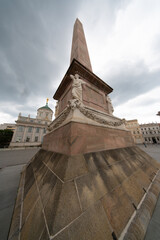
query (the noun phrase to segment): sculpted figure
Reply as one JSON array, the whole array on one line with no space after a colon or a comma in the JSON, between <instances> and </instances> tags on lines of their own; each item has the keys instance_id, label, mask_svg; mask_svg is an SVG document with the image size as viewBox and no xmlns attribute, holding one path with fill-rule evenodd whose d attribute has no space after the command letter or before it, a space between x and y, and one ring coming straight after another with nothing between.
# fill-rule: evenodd
<instances>
[{"instance_id":1,"label":"sculpted figure","mask_svg":"<svg viewBox=\"0 0 160 240\"><path fill-rule=\"evenodd\" d=\"M109 114L113 115L114 110L113 107L110 97L107 95L106 97L106 101L108 105L108 110Z\"/></svg>"},{"instance_id":2,"label":"sculpted figure","mask_svg":"<svg viewBox=\"0 0 160 240\"><path fill-rule=\"evenodd\" d=\"M86 84L85 83L82 79L81 80L78 74L75 74L75 76L71 75L70 76L73 81L72 86L72 97L73 99L77 99L81 101L82 101L82 84Z\"/></svg>"}]
</instances>

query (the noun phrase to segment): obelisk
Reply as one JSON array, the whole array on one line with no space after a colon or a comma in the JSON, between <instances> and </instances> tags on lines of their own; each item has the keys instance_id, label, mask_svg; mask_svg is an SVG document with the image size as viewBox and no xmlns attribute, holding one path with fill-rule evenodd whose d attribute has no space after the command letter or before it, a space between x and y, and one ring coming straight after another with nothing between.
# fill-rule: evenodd
<instances>
[{"instance_id":1,"label":"obelisk","mask_svg":"<svg viewBox=\"0 0 160 240\"><path fill-rule=\"evenodd\" d=\"M73 35L72 42L71 54L70 63L75 59L79 61L80 63L86 67L91 71L92 71L92 69L87 45L83 28L82 24L79 20L78 18L77 18L74 25Z\"/></svg>"},{"instance_id":2,"label":"obelisk","mask_svg":"<svg viewBox=\"0 0 160 240\"><path fill-rule=\"evenodd\" d=\"M74 28L71 59L71 63L54 96L57 101L57 116L48 129L49 133L46 134L42 147L39 151L31 160L24 169L22 173L13 215L9 236L9 240L91 240L142 239L144 238L148 223L151 217L160 192L160 176L159 172L160 164L134 145L130 132L125 129L123 120L116 117L112 114L112 110L108 96L113 89L92 72L92 71L82 25L77 19Z\"/></svg>"}]
</instances>

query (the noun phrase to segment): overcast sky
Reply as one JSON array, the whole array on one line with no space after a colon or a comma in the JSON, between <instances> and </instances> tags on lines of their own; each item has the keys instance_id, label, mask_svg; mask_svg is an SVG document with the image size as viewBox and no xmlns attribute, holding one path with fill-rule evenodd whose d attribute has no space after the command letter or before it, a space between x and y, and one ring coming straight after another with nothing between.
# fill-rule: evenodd
<instances>
[{"instance_id":1,"label":"overcast sky","mask_svg":"<svg viewBox=\"0 0 160 240\"><path fill-rule=\"evenodd\" d=\"M115 110L114 115L121 118L132 119L138 119L139 123L160 122L160 117L155 115L160 109L160 0L59 0L0 0L0 123L9 122L15 122L20 111L25 117L29 114L35 118L37 109L45 104L47 98L49 98L49 106L54 110L55 103L53 96L56 90L69 66L73 28L74 23L77 17L82 22L84 29L90 56L93 72L114 89L110 95Z\"/></svg>"}]
</instances>

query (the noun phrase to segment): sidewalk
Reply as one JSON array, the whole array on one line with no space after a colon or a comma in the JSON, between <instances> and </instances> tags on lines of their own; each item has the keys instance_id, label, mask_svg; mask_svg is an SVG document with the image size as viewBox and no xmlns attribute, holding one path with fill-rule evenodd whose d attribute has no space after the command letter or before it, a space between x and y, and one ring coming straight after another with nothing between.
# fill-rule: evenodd
<instances>
[{"instance_id":1,"label":"sidewalk","mask_svg":"<svg viewBox=\"0 0 160 240\"><path fill-rule=\"evenodd\" d=\"M19 183L20 173L23 167L32 157L39 149L28 149L24 150L20 149L22 150L4 151L0 151L0 240L7 240L7 237L9 229L13 211L15 201L17 193L18 185Z\"/></svg>"},{"instance_id":2,"label":"sidewalk","mask_svg":"<svg viewBox=\"0 0 160 240\"><path fill-rule=\"evenodd\" d=\"M157 202L156 206L151 219L146 233L145 240L160 240L160 195L159 198ZM144 145L140 146L140 148L154 158L158 161L160 162L160 145L154 144L156 145L147 145L146 149Z\"/></svg>"}]
</instances>

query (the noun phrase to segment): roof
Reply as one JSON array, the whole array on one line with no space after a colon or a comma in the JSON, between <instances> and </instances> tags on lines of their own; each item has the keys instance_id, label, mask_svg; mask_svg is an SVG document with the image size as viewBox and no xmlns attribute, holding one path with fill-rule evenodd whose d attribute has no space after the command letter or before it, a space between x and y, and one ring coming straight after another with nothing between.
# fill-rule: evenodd
<instances>
[{"instance_id":1,"label":"roof","mask_svg":"<svg viewBox=\"0 0 160 240\"><path fill-rule=\"evenodd\" d=\"M38 110L43 109L45 109L53 112L51 108L49 108L47 102L46 105L39 108Z\"/></svg>"}]
</instances>

